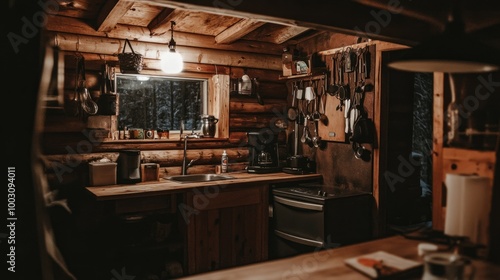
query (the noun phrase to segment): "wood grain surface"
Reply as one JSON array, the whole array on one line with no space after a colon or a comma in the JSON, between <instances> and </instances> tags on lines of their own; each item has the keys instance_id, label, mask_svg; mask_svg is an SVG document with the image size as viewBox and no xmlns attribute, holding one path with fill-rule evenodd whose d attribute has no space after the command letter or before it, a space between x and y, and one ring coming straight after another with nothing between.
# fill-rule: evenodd
<instances>
[{"instance_id":1,"label":"wood grain surface","mask_svg":"<svg viewBox=\"0 0 500 280\"><path fill-rule=\"evenodd\" d=\"M216 186L223 188L231 186L236 187L243 184L263 184L313 180L321 180L322 176L319 174L294 175L280 172L276 173L262 174L252 174L244 172L239 173L235 172L226 174L235 177L234 179L208 182L186 183L180 183L160 178L160 182L147 182L130 185L116 185L104 186L86 187L86 190L97 200L105 200L122 199L136 197L154 196L164 194L183 192L190 189L199 187Z\"/></svg>"},{"instance_id":2,"label":"wood grain surface","mask_svg":"<svg viewBox=\"0 0 500 280\"><path fill-rule=\"evenodd\" d=\"M359 244L300 255L293 257L250 265L224 270L190 276L181 279L197 280L198 279L208 280L215 279L276 279L371 279L364 275L345 264L344 260L350 258L382 250L395 255L412 260L423 262L418 255L417 246L421 241L408 239L401 236L394 236ZM476 275L475 279L496 279L500 272L500 266L478 260L473 260L473 264L476 268ZM405 275L398 279L421 279L422 274L422 270L418 270L409 275ZM440 250L445 250L445 247L440 246Z\"/></svg>"}]
</instances>

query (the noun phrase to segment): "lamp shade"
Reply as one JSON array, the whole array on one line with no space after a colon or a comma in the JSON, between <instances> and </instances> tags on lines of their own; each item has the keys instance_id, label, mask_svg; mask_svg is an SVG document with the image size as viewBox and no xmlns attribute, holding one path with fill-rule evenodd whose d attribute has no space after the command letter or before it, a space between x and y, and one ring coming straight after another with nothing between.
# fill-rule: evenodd
<instances>
[{"instance_id":1,"label":"lamp shade","mask_svg":"<svg viewBox=\"0 0 500 280\"><path fill-rule=\"evenodd\" d=\"M161 62L160 66L162 71L168 74L174 74L182 72L183 68L183 59L181 55L178 52L170 50L162 55Z\"/></svg>"},{"instance_id":2,"label":"lamp shade","mask_svg":"<svg viewBox=\"0 0 500 280\"><path fill-rule=\"evenodd\" d=\"M462 22L454 21L448 23L444 33L429 39L414 47L404 51L399 59L389 63L388 66L392 68L405 71L420 72L435 72L458 73L473 73L492 72L500 69L499 50L490 47L482 43L477 39L465 33Z\"/></svg>"}]
</instances>

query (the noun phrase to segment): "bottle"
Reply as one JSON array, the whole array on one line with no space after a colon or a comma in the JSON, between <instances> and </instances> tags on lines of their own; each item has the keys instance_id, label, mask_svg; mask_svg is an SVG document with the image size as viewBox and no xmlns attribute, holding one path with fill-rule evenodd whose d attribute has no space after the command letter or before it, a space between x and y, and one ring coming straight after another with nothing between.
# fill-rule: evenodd
<instances>
[{"instance_id":1,"label":"bottle","mask_svg":"<svg viewBox=\"0 0 500 280\"><path fill-rule=\"evenodd\" d=\"M228 171L228 156L226 150L224 150L222 154L221 163L221 172L223 173L227 173Z\"/></svg>"}]
</instances>

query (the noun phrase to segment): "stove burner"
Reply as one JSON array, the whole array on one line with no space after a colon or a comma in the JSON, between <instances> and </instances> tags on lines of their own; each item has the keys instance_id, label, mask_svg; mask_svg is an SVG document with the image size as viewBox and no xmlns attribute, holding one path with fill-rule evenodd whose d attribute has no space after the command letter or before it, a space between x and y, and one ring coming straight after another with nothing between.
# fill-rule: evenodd
<instances>
[{"instance_id":1,"label":"stove burner","mask_svg":"<svg viewBox=\"0 0 500 280\"><path fill-rule=\"evenodd\" d=\"M293 192L307 195L314 196L325 197L330 196L334 196L334 194L332 194L328 193L321 188L319 187L310 188L302 187L293 187L289 189L291 190L289 191Z\"/></svg>"},{"instance_id":2,"label":"stove burner","mask_svg":"<svg viewBox=\"0 0 500 280\"><path fill-rule=\"evenodd\" d=\"M324 200L329 199L366 193L367 192L362 192L337 186L331 186L315 183L305 183L293 186L287 187L282 187L275 189L275 192L285 194L307 198Z\"/></svg>"}]
</instances>

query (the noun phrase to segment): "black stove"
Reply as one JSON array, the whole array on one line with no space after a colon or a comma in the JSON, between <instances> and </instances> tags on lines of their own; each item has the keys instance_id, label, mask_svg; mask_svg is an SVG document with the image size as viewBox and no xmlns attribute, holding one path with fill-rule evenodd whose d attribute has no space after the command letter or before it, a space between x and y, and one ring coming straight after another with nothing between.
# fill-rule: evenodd
<instances>
[{"instance_id":1,"label":"black stove","mask_svg":"<svg viewBox=\"0 0 500 280\"><path fill-rule=\"evenodd\" d=\"M347 187L340 186L326 185L315 183L305 183L294 186L280 187L274 188L272 193L291 198L301 198L305 200L312 200L317 202L343 197L352 196L364 194L370 194L367 192L363 192L346 188Z\"/></svg>"},{"instance_id":2,"label":"black stove","mask_svg":"<svg viewBox=\"0 0 500 280\"><path fill-rule=\"evenodd\" d=\"M271 259L291 256L320 249L346 245L369 240L372 234L371 220L372 222L373 197L371 193L353 190L347 185L326 185L319 182L297 184L285 183L272 187L271 203L272 207L270 225L271 233L269 250Z\"/></svg>"}]
</instances>

